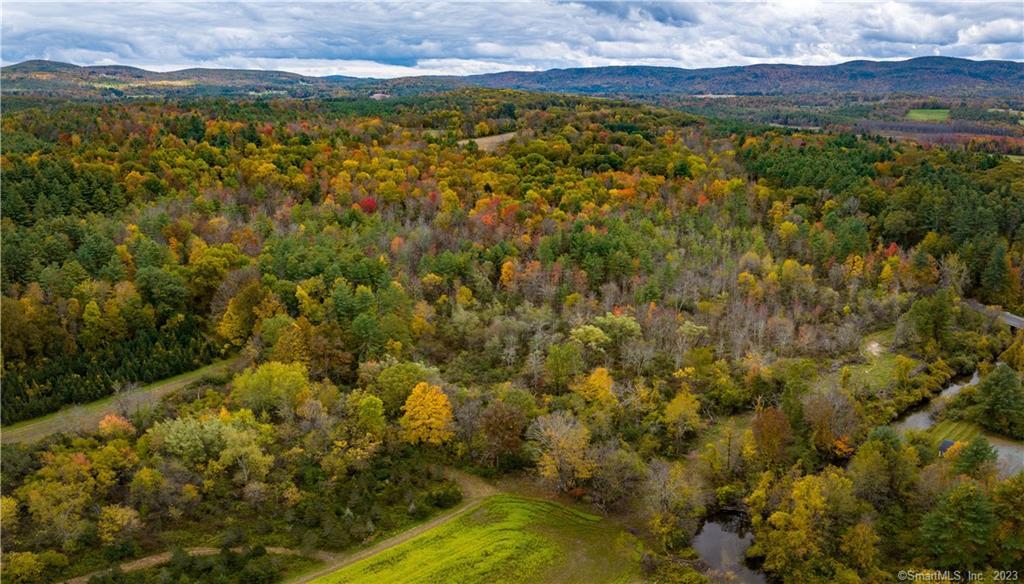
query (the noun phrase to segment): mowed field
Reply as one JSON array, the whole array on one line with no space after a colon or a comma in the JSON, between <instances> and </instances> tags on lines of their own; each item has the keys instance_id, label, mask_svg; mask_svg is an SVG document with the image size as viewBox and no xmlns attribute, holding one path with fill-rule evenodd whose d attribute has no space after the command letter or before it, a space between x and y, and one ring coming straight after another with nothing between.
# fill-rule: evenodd
<instances>
[{"instance_id":1,"label":"mowed field","mask_svg":"<svg viewBox=\"0 0 1024 584\"><path fill-rule=\"evenodd\" d=\"M491 152L495 150L501 145L513 139L517 134L517 132L509 132L500 134L476 138L471 139L476 142L480 149L484 151ZM469 139L458 140L458 144L463 145L469 142L471 140Z\"/></svg>"},{"instance_id":2,"label":"mowed field","mask_svg":"<svg viewBox=\"0 0 1024 584\"><path fill-rule=\"evenodd\" d=\"M315 580L317 584L367 584L410 583L434 584L445 582L500 584L529 582L590 583L623 583L640 581L638 561L638 541L609 520L574 510L556 503L510 495L498 495L489 498L479 506L456 520L446 523L404 543Z\"/></svg>"},{"instance_id":3,"label":"mowed field","mask_svg":"<svg viewBox=\"0 0 1024 584\"><path fill-rule=\"evenodd\" d=\"M912 109L908 111L906 118L909 120L918 121L944 121L949 119L949 109Z\"/></svg>"},{"instance_id":4,"label":"mowed field","mask_svg":"<svg viewBox=\"0 0 1024 584\"><path fill-rule=\"evenodd\" d=\"M929 435L933 438L936 443L946 440L968 442L977 436L983 433L982 429L977 425L973 423L965 421L943 420L928 430Z\"/></svg>"},{"instance_id":5,"label":"mowed field","mask_svg":"<svg viewBox=\"0 0 1024 584\"><path fill-rule=\"evenodd\" d=\"M1016 440L986 432L978 425L969 421L945 420L939 422L928 430L928 434L937 446L943 440L966 443L978 436L985 436L988 441L995 449L999 456L998 465L1001 476L1007 477L1024 470L1024 441Z\"/></svg>"}]
</instances>

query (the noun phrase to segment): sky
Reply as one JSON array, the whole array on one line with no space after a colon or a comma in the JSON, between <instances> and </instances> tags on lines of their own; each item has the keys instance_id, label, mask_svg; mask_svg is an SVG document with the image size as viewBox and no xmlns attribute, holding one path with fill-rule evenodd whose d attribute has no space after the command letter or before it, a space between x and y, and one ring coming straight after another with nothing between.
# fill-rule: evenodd
<instances>
[{"instance_id":1,"label":"sky","mask_svg":"<svg viewBox=\"0 0 1024 584\"><path fill-rule=\"evenodd\" d=\"M32 59L49 59L83 65L122 64L163 71L192 67L275 69L310 75L347 75L363 77L390 77L431 74L471 74L504 71L616 65L651 65L693 68L764 63L831 64L858 59L889 60L931 55L1024 61L1024 2L825 2L813 0L788 0L777 2L673 2L540 0L508 2L428 2L364 1L343 3L320 1L210 3L206 2L2 2L0 58L5 65Z\"/></svg>"}]
</instances>

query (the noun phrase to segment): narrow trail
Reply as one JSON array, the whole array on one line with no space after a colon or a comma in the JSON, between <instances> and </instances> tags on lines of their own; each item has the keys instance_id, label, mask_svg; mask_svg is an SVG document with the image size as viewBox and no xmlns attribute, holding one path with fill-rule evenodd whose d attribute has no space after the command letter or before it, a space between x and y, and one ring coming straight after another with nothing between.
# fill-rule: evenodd
<instances>
[{"instance_id":1,"label":"narrow trail","mask_svg":"<svg viewBox=\"0 0 1024 584\"><path fill-rule=\"evenodd\" d=\"M5 427L0 428L0 439L1 443L34 442L53 434L62 432L95 430L99 422L108 414L136 410L158 401L164 396L197 380L208 374L213 374L227 369L237 362L238 357L213 363L201 368L150 384L138 390L108 397L86 404L70 406L56 412Z\"/></svg>"},{"instance_id":2,"label":"narrow trail","mask_svg":"<svg viewBox=\"0 0 1024 584\"><path fill-rule=\"evenodd\" d=\"M323 566L312 572L298 576L289 581L293 583L304 583L332 573L348 565L403 543L425 532L455 519L478 506L488 497L503 492L482 479L454 469L446 469L447 476L458 483L463 494L463 501L455 507L430 520L375 543L365 548L352 552L336 554L322 550L307 552L297 549L278 547L266 547L267 554L305 556L324 562ZM134 572L155 567L170 562L173 552L166 551L123 563L119 567L122 572ZM219 548L205 547L195 547L184 550L189 556L209 556L219 554ZM67 580L63 584L86 584L91 577L104 573L108 570L101 570Z\"/></svg>"},{"instance_id":3,"label":"narrow trail","mask_svg":"<svg viewBox=\"0 0 1024 584\"><path fill-rule=\"evenodd\" d=\"M163 552L120 564L121 571L126 573L139 571L169 563L172 558L172 552ZM324 551L304 552L294 549L278 547L266 547L267 554L282 555L305 556L324 562L330 562L336 559L334 555ZM220 554L220 548L204 547L185 548L186 553L190 556L210 556ZM102 570L67 580L63 584L86 584L91 577L102 574L108 570ZM240 551L240 548L234 548L234 552Z\"/></svg>"},{"instance_id":4,"label":"narrow trail","mask_svg":"<svg viewBox=\"0 0 1024 584\"><path fill-rule=\"evenodd\" d=\"M426 522L382 540L366 548L340 556L330 561L324 566L314 571L289 580L289 584L298 584L311 582L361 560L372 556L406 542L434 528L449 522L478 507L487 497L498 494L500 490L481 479L460 471L449 469L447 475L458 483L463 493L463 501L454 508Z\"/></svg>"}]
</instances>

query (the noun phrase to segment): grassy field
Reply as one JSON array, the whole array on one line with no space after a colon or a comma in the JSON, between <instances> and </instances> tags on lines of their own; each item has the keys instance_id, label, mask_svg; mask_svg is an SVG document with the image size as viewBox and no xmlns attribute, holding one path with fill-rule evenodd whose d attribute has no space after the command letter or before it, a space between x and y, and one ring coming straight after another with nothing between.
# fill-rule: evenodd
<instances>
[{"instance_id":1,"label":"grassy field","mask_svg":"<svg viewBox=\"0 0 1024 584\"><path fill-rule=\"evenodd\" d=\"M488 499L477 508L456 520L446 523L400 545L348 566L314 581L319 584L360 584L417 583L434 584L446 582L501 584L523 582L606 583L639 581L637 540L609 521L550 502L509 495L498 495Z\"/></svg>"},{"instance_id":2,"label":"grassy field","mask_svg":"<svg viewBox=\"0 0 1024 584\"><path fill-rule=\"evenodd\" d=\"M907 112L907 120L922 121L944 121L949 119L949 109L912 109Z\"/></svg>"},{"instance_id":3,"label":"grassy field","mask_svg":"<svg viewBox=\"0 0 1024 584\"><path fill-rule=\"evenodd\" d=\"M471 139L476 142L480 149L488 152L496 150L498 146L513 139L518 134L515 132L509 132L505 133ZM466 139L457 141L461 145L468 143L469 139Z\"/></svg>"},{"instance_id":4,"label":"grassy field","mask_svg":"<svg viewBox=\"0 0 1024 584\"><path fill-rule=\"evenodd\" d=\"M931 427L928 432L936 443L946 440L967 442L979 435L983 433L982 429L977 425L971 422L964 421L944 420Z\"/></svg>"},{"instance_id":5,"label":"grassy field","mask_svg":"<svg viewBox=\"0 0 1024 584\"><path fill-rule=\"evenodd\" d=\"M864 359L863 363L854 364L849 366L852 381L869 388L870 391L883 389L891 383L895 376L897 361L897 353L890 349L895 335L895 329L887 329L864 337L861 343L860 352ZM827 389L840 386L840 369L821 376L815 384L818 389Z\"/></svg>"}]
</instances>

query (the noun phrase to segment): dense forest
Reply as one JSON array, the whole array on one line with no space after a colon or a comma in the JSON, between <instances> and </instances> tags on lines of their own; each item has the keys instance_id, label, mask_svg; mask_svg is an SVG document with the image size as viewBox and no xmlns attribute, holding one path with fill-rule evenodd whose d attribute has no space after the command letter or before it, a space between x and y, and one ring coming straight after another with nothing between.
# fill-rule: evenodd
<instances>
[{"instance_id":1,"label":"dense forest","mask_svg":"<svg viewBox=\"0 0 1024 584\"><path fill-rule=\"evenodd\" d=\"M330 551L354 547L458 504L462 496L445 467L488 477L533 476L549 491L633 521L644 542L640 563L654 582L712 582L689 545L706 516L739 513L755 534L748 560L774 582L887 582L901 569L1024 569L1024 472L1005 467L988 438L1024 439L1024 334L964 304L965 299L1024 312L1024 165L1006 156L863 136L711 124L679 111L613 100L476 89L381 101L351 99L76 103L24 99L3 117L2 280L3 425L11 424L231 357L236 367L165 398L158 406L106 417L92 433L56 435L36 444L4 444L2 463L3 575L10 582L56 581L156 551L214 541L223 553L200 560L177 555L165 578L108 573L95 582L273 581L288 571L288 561L266 555L263 545ZM940 415L950 423L977 424L986 432L941 448L929 432L897 429L896 422L956 380L976 374L980 381L957 395ZM510 134L500 145L473 139Z\"/></svg>"}]
</instances>

